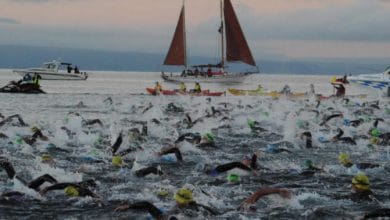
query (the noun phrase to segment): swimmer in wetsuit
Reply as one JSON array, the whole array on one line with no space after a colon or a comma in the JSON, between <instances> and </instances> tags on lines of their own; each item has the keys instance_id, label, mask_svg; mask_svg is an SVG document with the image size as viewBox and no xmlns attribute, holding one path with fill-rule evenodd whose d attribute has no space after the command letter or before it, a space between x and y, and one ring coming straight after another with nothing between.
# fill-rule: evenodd
<instances>
[{"instance_id":1,"label":"swimmer in wetsuit","mask_svg":"<svg viewBox=\"0 0 390 220\"><path fill-rule=\"evenodd\" d=\"M100 198L100 196L99 196L87 188L90 187L95 187L96 183L92 180L86 180L88 181L84 181L76 183L57 183L47 187L43 189L39 192L42 196L46 194L48 191L57 190L64 190L64 192L67 196L76 197L84 197L89 196L95 198Z\"/></svg>"},{"instance_id":2,"label":"swimmer in wetsuit","mask_svg":"<svg viewBox=\"0 0 390 220\"><path fill-rule=\"evenodd\" d=\"M264 188L257 191L248 197L242 202L238 208L238 210L242 211L246 211L250 210L255 212L256 208L250 206L252 205L258 201L261 197L272 194L277 194L281 196L283 198L290 199L292 196L291 192L289 190L281 188Z\"/></svg>"},{"instance_id":3,"label":"swimmer in wetsuit","mask_svg":"<svg viewBox=\"0 0 390 220\"><path fill-rule=\"evenodd\" d=\"M198 203L193 200L193 195L191 190L185 188L181 188L175 193L174 198L177 204L171 210L164 212L151 203L147 201L143 201L132 203L126 203L119 206L114 211L125 211L130 209L133 210L146 211L150 213L153 217L159 220L170 219L168 220L178 219L173 215L178 214L187 209L197 211L203 210L211 215L219 215L219 212L212 208Z\"/></svg>"},{"instance_id":4,"label":"swimmer in wetsuit","mask_svg":"<svg viewBox=\"0 0 390 220\"><path fill-rule=\"evenodd\" d=\"M380 165L379 164L367 163L355 163L357 164L352 163L352 162L348 154L344 153L340 153L338 158L340 163L345 167L347 167L348 168L353 166L354 165L359 169L370 169L380 167Z\"/></svg>"},{"instance_id":5,"label":"swimmer in wetsuit","mask_svg":"<svg viewBox=\"0 0 390 220\"><path fill-rule=\"evenodd\" d=\"M249 171L249 172L257 170L259 167L257 164L257 155L255 154L253 154L251 158L246 156L245 157L242 161L238 162L232 162L217 166L217 167L213 169L206 172L208 174L213 175L211 176L216 176L222 173L233 169L236 168L247 171Z\"/></svg>"}]
</instances>

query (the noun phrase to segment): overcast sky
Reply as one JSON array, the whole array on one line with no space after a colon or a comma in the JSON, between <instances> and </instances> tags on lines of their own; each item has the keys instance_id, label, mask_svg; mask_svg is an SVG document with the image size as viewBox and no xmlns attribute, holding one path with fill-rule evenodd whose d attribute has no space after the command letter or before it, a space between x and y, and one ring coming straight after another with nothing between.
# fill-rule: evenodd
<instances>
[{"instance_id":1,"label":"overcast sky","mask_svg":"<svg viewBox=\"0 0 390 220\"><path fill-rule=\"evenodd\" d=\"M254 55L258 59L323 58L390 57L390 0L231 0ZM169 46L183 0L0 0L0 45L18 45L51 46L70 48L82 48L121 51L138 51L164 54ZM190 55L216 56L219 50L217 32L219 21L219 0L186 0L188 48Z\"/></svg>"}]
</instances>

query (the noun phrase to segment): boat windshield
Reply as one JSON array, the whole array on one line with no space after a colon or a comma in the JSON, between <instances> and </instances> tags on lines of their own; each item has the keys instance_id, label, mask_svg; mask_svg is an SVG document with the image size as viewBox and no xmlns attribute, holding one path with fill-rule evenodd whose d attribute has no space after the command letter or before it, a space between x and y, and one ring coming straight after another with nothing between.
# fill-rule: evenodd
<instances>
[{"instance_id":1,"label":"boat windshield","mask_svg":"<svg viewBox=\"0 0 390 220\"><path fill-rule=\"evenodd\" d=\"M57 67L58 66L54 63L45 63L43 66L43 68L48 69L56 69Z\"/></svg>"}]
</instances>

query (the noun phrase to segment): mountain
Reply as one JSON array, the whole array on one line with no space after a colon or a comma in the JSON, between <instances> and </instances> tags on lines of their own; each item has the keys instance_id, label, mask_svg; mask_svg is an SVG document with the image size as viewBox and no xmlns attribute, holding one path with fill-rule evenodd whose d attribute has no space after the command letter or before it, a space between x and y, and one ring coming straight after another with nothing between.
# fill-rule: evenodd
<instances>
[{"instance_id":1,"label":"mountain","mask_svg":"<svg viewBox=\"0 0 390 220\"><path fill-rule=\"evenodd\" d=\"M130 51L128 52L108 51L88 49L57 48L53 47L18 46L14 45L0 45L0 68L21 68L36 67L47 61L58 59L76 64L83 70L101 70L124 71L146 71L157 72L163 70L170 71L176 68L163 67L162 64L166 54L155 54ZM315 59L312 58L308 59L270 60L260 59L256 61L259 66L262 73L311 74L321 74L338 75L348 73L352 73L356 74L365 73L380 72L388 65L390 65L390 59L383 58L371 59L321 59L319 58ZM209 63L215 59L207 57L201 57L191 57L191 63L196 64L200 64Z\"/></svg>"}]
</instances>

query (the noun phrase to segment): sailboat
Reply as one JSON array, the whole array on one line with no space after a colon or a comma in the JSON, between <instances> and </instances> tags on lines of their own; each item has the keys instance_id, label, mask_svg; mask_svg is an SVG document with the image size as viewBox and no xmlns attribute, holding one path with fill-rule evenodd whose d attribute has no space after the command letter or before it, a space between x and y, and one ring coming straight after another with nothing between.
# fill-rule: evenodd
<instances>
[{"instance_id":1,"label":"sailboat","mask_svg":"<svg viewBox=\"0 0 390 220\"><path fill-rule=\"evenodd\" d=\"M169 49L163 64L167 65L184 66L184 70L179 74L167 74L163 72L161 75L164 80L177 83L182 82L198 82L202 83L206 82L217 83L238 83L243 82L248 75L259 72L248 45L238 20L232 4L230 0L221 0L221 24L218 30L221 42L221 53L220 62L216 64L208 64L189 66L187 59L186 31L185 24L185 7L184 2L182 7L174 35ZM226 71L227 67L226 62L241 62L254 67L254 71L245 71L237 73L230 73Z\"/></svg>"}]
</instances>

